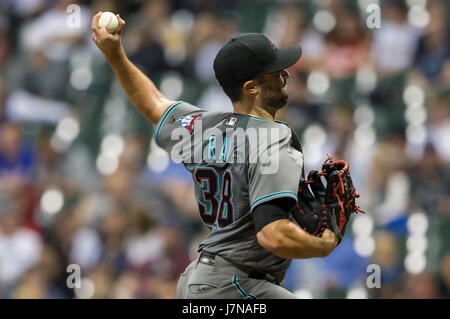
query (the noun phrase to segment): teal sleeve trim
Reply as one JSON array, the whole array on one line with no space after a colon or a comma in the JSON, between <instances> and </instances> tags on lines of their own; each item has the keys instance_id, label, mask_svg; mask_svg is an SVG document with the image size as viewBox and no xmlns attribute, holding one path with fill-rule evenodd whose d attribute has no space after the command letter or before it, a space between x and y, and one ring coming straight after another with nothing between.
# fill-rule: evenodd
<instances>
[{"instance_id":1,"label":"teal sleeve trim","mask_svg":"<svg viewBox=\"0 0 450 319\"><path fill-rule=\"evenodd\" d=\"M169 106L165 112L163 114L156 128L155 139L157 145L160 146L159 138L160 136L160 132L166 121L169 115L179 106L184 103L186 102L182 101L181 102L177 102Z\"/></svg>"},{"instance_id":2,"label":"teal sleeve trim","mask_svg":"<svg viewBox=\"0 0 450 319\"><path fill-rule=\"evenodd\" d=\"M298 198L297 197L297 193L290 191L279 191L281 192L276 192L271 194L265 195L255 200L251 205L251 210L252 210L258 205L262 203L276 198L285 197L289 197L293 198L297 203Z\"/></svg>"}]
</instances>

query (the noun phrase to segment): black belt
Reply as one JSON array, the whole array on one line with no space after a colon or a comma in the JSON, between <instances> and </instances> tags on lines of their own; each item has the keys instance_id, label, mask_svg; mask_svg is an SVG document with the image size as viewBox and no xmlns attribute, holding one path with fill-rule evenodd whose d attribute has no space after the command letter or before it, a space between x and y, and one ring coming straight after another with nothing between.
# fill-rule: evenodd
<instances>
[{"instance_id":1,"label":"black belt","mask_svg":"<svg viewBox=\"0 0 450 319\"><path fill-rule=\"evenodd\" d=\"M275 284L280 285L280 282L275 279L275 277L267 273L260 272L255 270L250 271L246 271L244 270L240 267L234 264L233 264L235 267L241 270L246 273L247 273L248 277L253 279L266 280ZM202 251L200 254L199 258L199 262L207 265L214 266L215 264L215 255Z\"/></svg>"},{"instance_id":2,"label":"black belt","mask_svg":"<svg viewBox=\"0 0 450 319\"><path fill-rule=\"evenodd\" d=\"M201 263L213 266L214 264L215 266L215 255L210 254L202 251L200 254L199 261Z\"/></svg>"}]
</instances>

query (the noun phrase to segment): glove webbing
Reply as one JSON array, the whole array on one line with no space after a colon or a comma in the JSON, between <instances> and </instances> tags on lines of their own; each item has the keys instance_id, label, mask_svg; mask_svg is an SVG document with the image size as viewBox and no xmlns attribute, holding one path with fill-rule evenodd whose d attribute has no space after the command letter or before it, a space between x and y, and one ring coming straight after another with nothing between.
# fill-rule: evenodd
<instances>
[{"instance_id":1,"label":"glove webbing","mask_svg":"<svg viewBox=\"0 0 450 319\"><path fill-rule=\"evenodd\" d=\"M345 208L352 213L357 213L355 214L361 213L365 214L366 212L361 209L360 206L356 204L355 200L360 197L359 193L355 189L353 183L352 183L350 191L351 197L346 204ZM336 192L340 189L341 193L345 193L345 188L342 176L345 173L340 171L339 176L341 177L339 180L340 182L333 191L334 195L343 211L344 207L342 202ZM348 162L342 160L334 162L333 157L329 154L327 154L327 158L322 165L322 168L325 164L330 163L341 164L345 167L341 168L348 171ZM327 175L327 171L323 170L319 172L318 171L317 175L323 176ZM309 184L313 182L312 177L305 182L305 184ZM341 220L340 222L339 228L341 228ZM352 208L352 204L354 204L354 208Z\"/></svg>"}]
</instances>

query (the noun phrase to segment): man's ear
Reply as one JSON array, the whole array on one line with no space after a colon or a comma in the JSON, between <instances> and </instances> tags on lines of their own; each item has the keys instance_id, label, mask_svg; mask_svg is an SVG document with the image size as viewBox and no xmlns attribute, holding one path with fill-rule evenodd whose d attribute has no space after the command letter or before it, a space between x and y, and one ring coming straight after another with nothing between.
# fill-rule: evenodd
<instances>
[{"instance_id":1,"label":"man's ear","mask_svg":"<svg viewBox=\"0 0 450 319\"><path fill-rule=\"evenodd\" d=\"M259 92L259 87L255 81L253 80L248 80L250 81L246 81L243 85L243 93L245 94L252 95L256 96Z\"/></svg>"}]
</instances>

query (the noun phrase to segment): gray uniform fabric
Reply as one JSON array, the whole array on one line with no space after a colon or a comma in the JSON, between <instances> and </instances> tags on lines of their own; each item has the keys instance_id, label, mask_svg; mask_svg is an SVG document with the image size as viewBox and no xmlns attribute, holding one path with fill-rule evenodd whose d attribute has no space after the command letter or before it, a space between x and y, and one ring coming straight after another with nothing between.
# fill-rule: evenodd
<instances>
[{"instance_id":1,"label":"gray uniform fabric","mask_svg":"<svg viewBox=\"0 0 450 319\"><path fill-rule=\"evenodd\" d=\"M249 278L247 274L223 258L217 255L215 265L210 265L199 263L197 259L192 262L181 275L177 287L177 298L184 299L298 299L295 295L282 287L266 280L262 280Z\"/></svg>"},{"instance_id":2,"label":"gray uniform fabric","mask_svg":"<svg viewBox=\"0 0 450 319\"><path fill-rule=\"evenodd\" d=\"M258 205L277 198L290 197L297 201L297 192L303 169L303 157L298 139L294 132L286 123L268 121L252 116L226 112L207 112L185 102L177 102L170 106L163 115L158 124L155 137L157 144L169 152L174 159L182 162L193 175L196 199L199 205L200 216L205 224L212 230L200 245L199 250L218 256L235 266L235 271L244 270L239 277L247 283L254 296L272 298L287 298L288 291L267 281L248 278L242 275L254 271L270 274L278 281L282 281L292 260L278 257L260 246L257 241L252 214L252 210ZM209 266L194 261L188 268L178 284L187 288L190 278L200 284L199 277L203 278L205 285L215 286L216 290L220 280L224 282L229 275L222 272L218 265ZM258 281L266 290L273 286L274 291L283 291L283 293L269 295L261 290L255 291ZM237 298L236 291L231 294L213 292L217 298ZM177 297L191 298L196 294L188 289ZM214 276L210 272L221 275ZM237 287L231 283L231 288Z\"/></svg>"}]
</instances>

